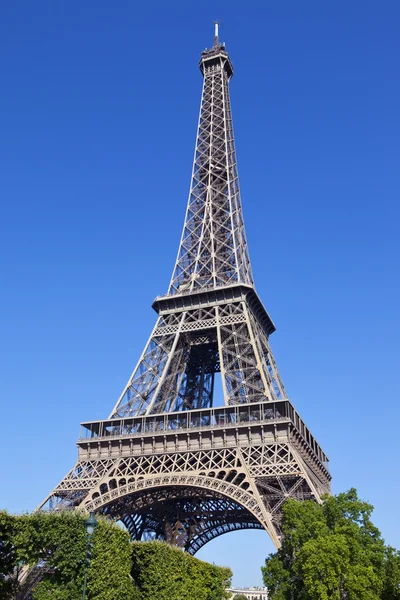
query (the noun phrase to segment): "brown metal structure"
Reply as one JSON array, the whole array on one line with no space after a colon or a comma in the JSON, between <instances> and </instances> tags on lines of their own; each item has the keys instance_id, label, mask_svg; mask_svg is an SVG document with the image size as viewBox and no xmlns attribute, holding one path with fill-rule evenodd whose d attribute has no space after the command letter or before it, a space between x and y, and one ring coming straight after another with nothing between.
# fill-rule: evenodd
<instances>
[{"instance_id":1,"label":"brown metal structure","mask_svg":"<svg viewBox=\"0 0 400 600\"><path fill-rule=\"evenodd\" d=\"M78 508L103 513L123 522L134 539L164 539L193 554L208 541L228 531L249 528L266 529L277 548L280 543L280 525L281 507L287 498L320 500L331 488L326 456L288 399L269 345L269 337L275 328L254 287L243 221L229 95L229 82L233 74L233 67L224 45L220 44L216 25L214 46L201 54L200 67L204 80L191 186L181 241L168 293L154 301L153 306L158 315L156 324L136 367L108 419L82 424L77 463L41 505L41 509ZM222 389L219 407L215 401L215 378L220 376Z\"/></svg>"}]
</instances>

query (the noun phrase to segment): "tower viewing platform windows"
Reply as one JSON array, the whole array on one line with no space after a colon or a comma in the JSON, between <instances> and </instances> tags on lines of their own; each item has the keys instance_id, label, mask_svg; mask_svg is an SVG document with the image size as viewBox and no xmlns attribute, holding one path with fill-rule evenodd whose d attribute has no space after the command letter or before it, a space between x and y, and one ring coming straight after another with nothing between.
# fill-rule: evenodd
<instances>
[{"instance_id":1,"label":"tower viewing platform windows","mask_svg":"<svg viewBox=\"0 0 400 600\"><path fill-rule=\"evenodd\" d=\"M239 427L259 425L271 427L275 424L284 423L291 425L301 440L311 451L317 455L322 464L327 464L328 459L303 421L288 399L273 401L269 401L232 406L164 413L153 415L120 418L82 423L79 442L100 440L116 438L131 438L135 436L143 437L163 434L188 433L208 429L234 429Z\"/></svg>"}]
</instances>

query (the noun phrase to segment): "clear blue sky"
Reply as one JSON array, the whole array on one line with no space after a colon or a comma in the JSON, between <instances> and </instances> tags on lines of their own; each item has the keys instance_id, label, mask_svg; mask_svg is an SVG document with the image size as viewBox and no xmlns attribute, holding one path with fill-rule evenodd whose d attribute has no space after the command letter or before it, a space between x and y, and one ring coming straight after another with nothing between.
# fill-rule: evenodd
<instances>
[{"instance_id":1,"label":"clear blue sky","mask_svg":"<svg viewBox=\"0 0 400 600\"><path fill-rule=\"evenodd\" d=\"M212 43L212 20L217 17L235 68L231 94L246 227L257 288L278 329L270 340L289 396L329 456L335 493L353 486L375 506L374 519L389 544L400 546L399 493L399 234L400 162L399 2L338 1L170 2L20 0L0 3L0 229L1 306L0 353L2 423L0 441L1 473L0 506L14 512L34 509L74 463L80 421L107 417L143 348L156 317L150 306L154 296L166 292L180 235L188 191L202 80L197 64L201 50ZM224 535L203 548L198 557L234 567L236 585L259 584L259 567L273 546L261 531Z\"/></svg>"}]
</instances>

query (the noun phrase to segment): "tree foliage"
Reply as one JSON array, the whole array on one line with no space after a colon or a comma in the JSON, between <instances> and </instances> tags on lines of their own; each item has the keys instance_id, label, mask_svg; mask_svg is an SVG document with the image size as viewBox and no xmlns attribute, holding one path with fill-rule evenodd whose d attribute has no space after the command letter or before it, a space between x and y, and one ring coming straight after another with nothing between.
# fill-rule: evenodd
<instances>
[{"instance_id":1,"label":"tree foliage","mask_svg":"<svg viewBox=\"0 0 400 600\"><path fill-rule=\"evenodd\" d=\"M399 554L392 549L386 548L380 533L370 520L373 507L359 499L355 489L332 497L326 497L322 505L309 501L298 502L293 500L287 501L283 509L283 517L282 528L284 536L281 548L276 553L269 556L262 570L264 582L270 593L271 600L400 600L400 569Z\"/></svg>"},{"instance_id":2,"label":"tree foliage","mask_svg":"<svg viewBox=\"0 0 400 600\"><path fill-rule=\"evenodd\" d=\"M129 534L108 520L102 519L96 533L90 566L88 588L88 597L92 600L136 600L138 596L131 575L132 545Z\"/></svg>"},{"instance_id":3,"label":"tree foliage","mask_svg":"<svg viewBox=\"0 0 400 600\"><path fill-rule=\"evenodd\" d=\"M139 591L141 600L185 600L191 598L198 600L222 600L229 597L225 589L229 586L232 574L230 569L216 566L199 560L186 553L163 542L154 541L146 543L138 542L133 543L132 575Z\"/></svg>"},{"instance_id":4,"label":"tree foliage","mask_svg":"<svg viewBox=\"0 0 400 600\"><path fill-rule=\"evenodd\" d=\"M386 555L385 566L385 572L384 587L382 596L382 600L389 600L398 599L400 596L400 552L391 547L387 547L385 550Z\"/></svg>"},{"instance_id":5,"label":"tree foliage","mask_svg":"<svg viewBox=\"0 0 400 600\"><path fill-rule=\"evenodd\" d=\"M200 600L223 600L227 598L226 589L230 584L231 570L203 562L162 542L131 542L128 533L109 520L100 516L92 539L90 564L88 569L87 592L89 600L185 600L189 598ZM12 516L0 511L0 599L5 600L14 599L18 586L17 575L20 568L27 566L30 570L27 581L22 585L25 590L32 588L33 600L81 600L88 547L84 522L88 516L71 510L57 513L36 512L31 515Z\"/></svg>"},{"instance_id":6,"label":"tree foliage","mask_svg":"<svg viewBox=\"0 0 400 600\"><path fill-rule=\"evenodd\" d=\"M37 570L41 570L40 579L33 592L33 600L81 600L83 581L88 547L84 523L86 515L70 511L64 511L56 514L40 512L16 518L16 534L14 540L18 560L32 567L38 565ZM88 595L93 600L134 600L135 590L130 576L131 560L131 544L128 534L107 519L99 517L91 548L92 557L88 571Z\"/></svg>"},{"instance_id":7,"label":"tree foliage","mask_svg":"<svg viewBox=\"0 0 400 600\"><path fill-rule=\"evenodd\" d=\"M15 534L15 518L9 515L4 511L0 511L0 598L6 600L12 597L16 588L15 573L17 562L13 541Z\"/></svg>"}]
</instances>

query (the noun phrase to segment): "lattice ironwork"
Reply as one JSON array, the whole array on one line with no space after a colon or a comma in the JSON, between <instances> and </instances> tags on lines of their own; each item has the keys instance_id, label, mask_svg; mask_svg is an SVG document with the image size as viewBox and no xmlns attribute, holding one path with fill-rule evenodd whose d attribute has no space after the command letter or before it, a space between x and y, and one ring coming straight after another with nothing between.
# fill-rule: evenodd
<instances>
[{"instance_id":1,"label":"lattice ironwork","mask_svg":"<svg viewBox=\"0 0 400 600\"><path fill-rule=\"evenodd\" d=\"M190 192L184 226L176 263L169 288L169 294L241 283L252 285L253 281L244 227L241 204L228 84L233 72L229 57L224 46L218 43L212 50L203 52L201 64L204 80Z\"/></svg>"},{"instance_id":2,"label":"lattice ironwork","mask_svg":"<svg viewBox=\"0 0 400 600\"><path fill-rule=\"evenodd\" d=\"M285 391L268 342L268 334L251 309L247 298L250 288L243 288L241 301L181 310L160 316L138 365L110 417L118 417L174 411L184 408L191 409L213 406L214 373L222 372L224 400L226 405L256 402L266 398L273 400L285 397ZM198 371L203 360L203 372ZM193 384L197 390L194 398Z\"/></svg>"},{"instance_id":3,"label":"lattice ironwork","mask_svg":"<svg viewBox=\"0 0 400 600\"><path fill-rule=\"evenodd\" d=\"M108 419L84 424L84 434L78 441L79 455L77 463L41 505L43 509L81 508L106 514L123 522L134 539L165 539L193 554L211 539L226 532L246 528L264 528L279 547L281 507L287 498L314 499L319 502L330 486L327 458L288 399L269 344L269 336L275 329L254 288L242 215L228 86L233 70L228 54L216 35L213 48L202 53L200 65L204 80L191 186L182 237L168 293L154 301L153 306L158 314L157 322L136 367ZM214 406L215 378L221 377L223 398L220 407Z\"/></svg>"}]
</instances>

